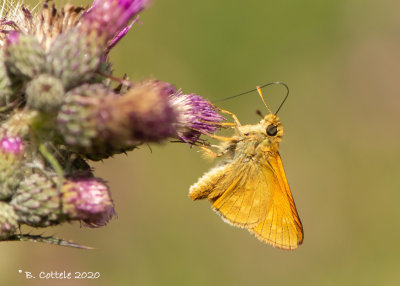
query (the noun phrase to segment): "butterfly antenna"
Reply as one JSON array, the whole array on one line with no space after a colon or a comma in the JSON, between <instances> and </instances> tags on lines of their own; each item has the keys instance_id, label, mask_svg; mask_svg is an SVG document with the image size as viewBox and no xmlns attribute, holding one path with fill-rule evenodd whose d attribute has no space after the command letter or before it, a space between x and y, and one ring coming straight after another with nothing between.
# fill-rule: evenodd
<instances>
[{"instance_id":1,"label":"butterfly antenna","mask_svg":"<svg viewBox=\"0 0 400 286\"><path fill-rule=\"evenodd\" d=\"M257 86L257 88L256 88L261 97L263 102L266 106L270 113L272 113L265 102L261 92L261 89L267 86L275 84L281 85L285 87L287 91L285 98L283 100L275 113L275 115L277 115L289 95L289 87L283 82L273 82L261 86Z\"/></svg>"},{"instance_id":2,"label":"butterfly antenna","mask_svg":"<svg viewBox=\"0 0 400 286\"><path fill-rule=\"evenodd\" d=\"M283 100L275 113L276 116L277 114L278 113L285 102L287 98L289 95L289 87L283 82L275 82L275 84L279 84L284 86L286 88L287 92L285 98Z\"/></svg>"},{"instance_id":3,"label":"butterfly antenna","mask_svg":"<svg viewBox=\"0 0 400 286\"><path fill-rule=\"evenodd\" d=\"M270 85L274 85L276 84L284 86L286 88L287 92L285 97L275 113L275 115L279 112L284 103L289 95L289 87L283 82L272 82L258 87L255 89L250 90L242 93L238 94L222 99L215 101L216 102L220 102L224 101L237 97L257 91L260 93L260 91L261 89ZM265 102L261 94L260 94L262 99L268 110L272 113L271 111L265 103Z\"/></svg>"},{"instance_id":4,"label":"butterfly antenna","mask_svg":"<svg viewBox=\"0 0 400 286\"><path fill-rule=\"evenodd\" d=\"M256 88L264 104L270 113L272 113L272 112L266 103L264 99L262 94L261 87L257 86Z\"/></svg>"}]
</instances>

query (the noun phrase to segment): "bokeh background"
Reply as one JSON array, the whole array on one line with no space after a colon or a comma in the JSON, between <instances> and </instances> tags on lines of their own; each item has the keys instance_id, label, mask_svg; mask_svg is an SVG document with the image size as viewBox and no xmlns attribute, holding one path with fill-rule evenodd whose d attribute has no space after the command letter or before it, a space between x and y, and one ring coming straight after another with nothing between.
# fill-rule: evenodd
<instances>
[{"instance_id":1,"label":"bokeh background","mask_svg":"<svg viewBox=\"0 0 400 286\"><path fill-rule=\"evenodd\" d=\"M151 145L152 153L148 147L95 164L96 174L108 180L119 217L101 230L82 228L76 223L42 230L42 234L53 235L95 247L90 251L33 243L9 242L0 244L0 285L297 285L400 285L400 181L399 177L400 141L399 113L400 89L398 82L400 71L400 1L348 0L326 1L311 0L257 1L218 1L154 0L152 6L141 15L142 25L137 25L111 54L117 76L128 74L132 80L154 78L173 83L187 93L194 92L214 101L242 92L272 81L284 81L291 87L291 95L279 113L286 132L280 149L287 175L305 231L304 244L294 252L282 251L261 243L247 232L227 225L212 211L207 201L193 202L187 196L189 186L214 164L205 161L197 150L184 144ZM266 110L256 93L223 102L219 106L236 113L243 123L259 122L255 109ZM26 280L19 269L37 274L42 271L85 271L100 272L101 278L94 280ZM275 109L283 98L284 88L274 86L264 90L265 99ZM85 4L89 1L71 1L75 4ZM67 1L55 1L59 5Z\"/></svg>"}]
</instances>

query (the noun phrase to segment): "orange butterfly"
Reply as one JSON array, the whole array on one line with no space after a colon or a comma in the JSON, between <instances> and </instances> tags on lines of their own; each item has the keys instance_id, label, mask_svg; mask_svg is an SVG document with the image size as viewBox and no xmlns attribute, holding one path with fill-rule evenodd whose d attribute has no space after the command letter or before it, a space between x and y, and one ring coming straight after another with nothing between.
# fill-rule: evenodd
<instances>
[{"instance_id":1,"label":"orange butterfly","mask_svg":"<svg viewBox=\"0 0 400 286\"><path fill-rule=\"evenodd\" d=\"M189 196L194 200L207 198L212 204L213 209L220 214L225 222L238 227L247 229L259 239L275 247L287 250L295 250L303 241L303 228L287 181L279 152L279 144L283 135L283 128L276 114L288 96L288 93L275 114L273 114L263 99L261 88L256 87L265 105L270 112L257 125L242 125L233 113L220 109L221 112L230 114L236 123L224 123L236 129L233 137L225 137L208 134L212 137L221 141L218 154L203 146L202 149L214 157L221 157L222 159L220 163L201 177L190 189ZM269 84L281 84L288 88L284 83L277 82Z\"/></svg>"}]
</instances>

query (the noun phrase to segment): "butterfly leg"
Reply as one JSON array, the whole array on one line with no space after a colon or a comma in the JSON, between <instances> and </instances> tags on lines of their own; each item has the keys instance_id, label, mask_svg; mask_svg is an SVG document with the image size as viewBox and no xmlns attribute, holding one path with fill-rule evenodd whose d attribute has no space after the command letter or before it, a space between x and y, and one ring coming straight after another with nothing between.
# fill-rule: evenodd
<instances>
[{"instance_id":1,"label":"butterfly leg","mask_svg":"<svg viewBox=\"0 0 400 286\"><path fill-rule=\"evenodd\" d=\"M200 130L193 128L192 129L192 130L197 131L205 135L218 140L223 141L228 141L228 142L236 140L236 139L232 138L234 137L229 137L221 136L210 133Z\"/></svg>"},{"instance_id":2,"label":"butterfly leg","mask_svg":"<svg viewBox=\"0 0 400 286\"><path fill-rule=\"evenodd\" d=\"M236 123L230 122L224 122L222 123L218 123L218 125L225 126L230 126L235 127L238 125Z\"/></svg>"},{"instance_id":3,"label":"butterfly leg","mask_svg":"<svg viewBox=\"0 0 400 286\"><path fill-rule=\"evenodd\" d=\"M206 155L208 155L213 158L220 157L224 155L224 152L218 153L215 152L211 150L211 149L204 146L202 146L198 147L204 151Z\"/></svg>"},{"instance_id":4,"label":"butterfly leg","mask_svg":"<svg viewBox=\"0 0 400 286\"><path fill-rule=\"evenodd\" d=\"M222 141L232 141L237 140L231 137L229 137L221 136L210 133L203 132L203 134L204 134L212 138Z\"/></svg>"},{"instance_id":5,"label":"butterfly leg","mask_svg":"<svg viewBox=\"0 0 400 286\"><path fill-rule=\"evenodd\" d=\"M231 112L220 108L214 105L215 108L221 112L227 114L231 115L232 117L235 122L233 123L221 124L224 125L229 126L233 126L238 134L241 135L242 135L239 129L239 128L241 125L241 124L237 117L234 113Z\"/></svg>"},{"instance_id":6,"label":"butterfly leg","mask_svg":"<svg viewBox=\"0 0 400 286\"><path fill-rule=\"evenodd\" d=\"M235 122L235 125L239 127L240 125L241 127L241 124L237 117L234 113L231 112L220 108L214 105L215 108L221 112L227 114L231 115Z\"/></svg>"}]
</instances>

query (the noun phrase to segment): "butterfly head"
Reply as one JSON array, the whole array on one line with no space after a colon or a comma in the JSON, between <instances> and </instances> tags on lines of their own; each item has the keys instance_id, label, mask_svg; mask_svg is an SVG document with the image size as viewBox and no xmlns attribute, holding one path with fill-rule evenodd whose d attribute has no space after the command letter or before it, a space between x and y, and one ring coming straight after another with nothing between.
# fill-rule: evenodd
<instances>
[{"instance_id":1,"label":"butterfly head","mask_svg":"<svg viewBox=\"0 0 400 286\"><path fill-rule=\"evenodd\" d=\"M281 124L278 116L276 115L279 111L282 105L286 99L288 95L288 93L276 112L274 114L271 110L265 101L263 95L261 91L261 87L256 87L257 90L265 106L269 112L269 114L267 115L261 120L260 125L263 132L268 139L269 142L278 144L280 142L283 135L283 128ZM287 85L281 82L274 82L266 85L275 84L282 84L288 89Z\"/></svg>"},{"instance_id":2,"label":"butterfly head","mask_svg":"<svg viewBox=\"0 0 400 286\"><path fill-rule=\"evenodd\" d=\"M267 115L261 120L260 124L265 132L265 136L268 137L269 141L278 143L280 142L283 135L283 127L278 116L272 113L271 113Z\"/></svg>"}]
</instances>

